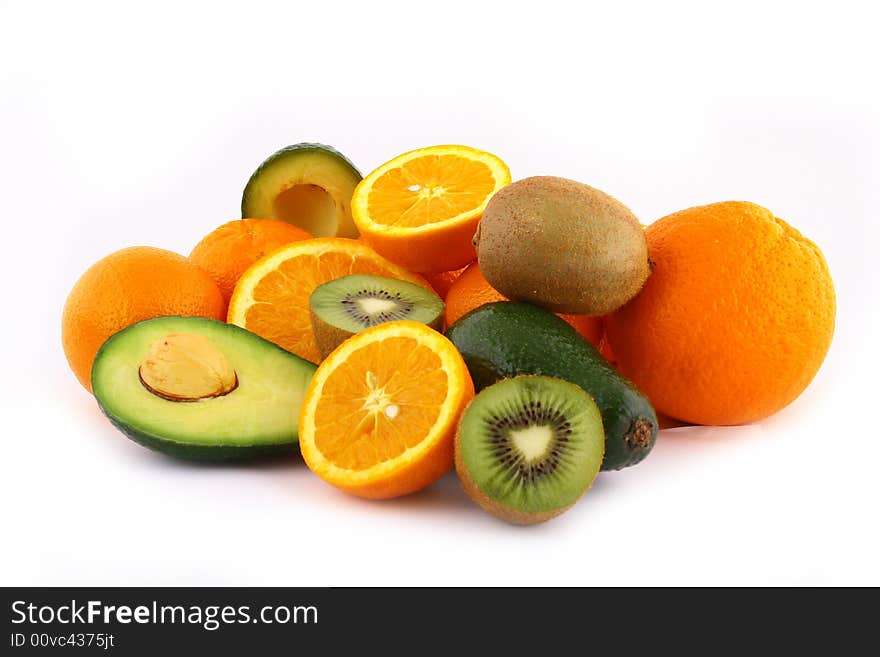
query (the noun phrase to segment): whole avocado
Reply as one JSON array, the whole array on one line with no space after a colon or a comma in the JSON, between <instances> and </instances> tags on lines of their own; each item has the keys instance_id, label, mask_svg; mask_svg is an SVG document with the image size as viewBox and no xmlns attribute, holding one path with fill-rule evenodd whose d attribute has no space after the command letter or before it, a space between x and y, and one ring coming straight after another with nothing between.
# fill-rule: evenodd
<instances>
[{"instance_id":1,"label":"whole avocado","mask_svg":"<svg viewBox=\"0 0 880 657\"><path fill-rule=\"evenodd\" d=\"M480 306L459 319L445 333L462 355L478 392L499 380L520 375L541 375L564 379L579 386L592 396L602 415L605 434L605 455L601 470L617 470L637 464L645 458L654 446L658 430L658 421L654 410L647 398L630 382L618 374L590 343L565 321L547 310L530 304L514 302L496 302Z\"/></svg>"}]
</instances>

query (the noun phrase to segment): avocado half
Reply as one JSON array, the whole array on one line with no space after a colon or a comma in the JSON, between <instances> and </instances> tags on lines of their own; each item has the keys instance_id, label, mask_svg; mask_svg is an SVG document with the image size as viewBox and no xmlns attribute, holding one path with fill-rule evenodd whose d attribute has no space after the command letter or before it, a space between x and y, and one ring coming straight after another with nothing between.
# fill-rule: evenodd
<instances>
[{"instance_id":1,"label":"avocado half","mask_svg":"<svg viewBox=\"0 0 880 657\"><path fill-rule=\"evenodd\" d=\"M330 146L314 143L301 143L286 147L269 156L252 174L245 187L242 199L242 217L282 220L295 225L317 237L358 237L359 233L352 218L351 199L355 188L362 178L357 168L341 153Z\"/></svg>"},{"instance_id":2,"label":"avocado half","mask_svg":"<svg viewBox=\"0 0 880 657\"><path fill-rule=\"evenodd\" d=\"M144 446L178 457L208 460L241 460L297 450L298 418L301 401L317 366L242 328L211 319L194 317L160 317L139 322L115 334L105 342L96 355L91 376L92 388L100 408L113 424L128 437Z\"/></svg>"}]
</instances>

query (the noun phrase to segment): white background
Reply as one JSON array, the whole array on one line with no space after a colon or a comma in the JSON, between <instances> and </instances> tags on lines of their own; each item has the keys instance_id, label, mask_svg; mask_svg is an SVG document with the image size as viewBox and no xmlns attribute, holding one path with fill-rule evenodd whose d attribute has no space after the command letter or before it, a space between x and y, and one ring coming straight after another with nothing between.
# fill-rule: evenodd
<instances>
[{"instance_id":1,"label":"white background","mask_svg":"<svg viewBox=\"0 0 880 657\"><path fill-rule=\"evenodd\" d=\"M0 2L0 187L2 191L0 429L1 583L29 585L427 585L880 584L878 369L878 103L876 22L865 3L745 3L563 3L543 0L518 10L515 3L243 3L238 7L150 3L138 12L115 3ZM818 243L828 258L839 298L837 329L828 358L812 385L793 406L757 425L727 429L687 428L663 432L650 458L633 470L604 474L575 509L547 524L530 528L507 527L470 504L453 475L409 498L376 503L348 497L319 481L296 459L269 466L205 466L174 461L133 444L111 427L68 369L60 345L61 306L75 280L94 260L126 245L151 244L187 253L203 234L238 215L241 190L252 169L268 154L288 143L313 140L333 144L366 172L402 151L438 143L464 143L492 151L507 161L515 178L550 173L580 180L618 196L646 223L685 206L742 198L764 204Z\"/></svg>"}]
</instances>

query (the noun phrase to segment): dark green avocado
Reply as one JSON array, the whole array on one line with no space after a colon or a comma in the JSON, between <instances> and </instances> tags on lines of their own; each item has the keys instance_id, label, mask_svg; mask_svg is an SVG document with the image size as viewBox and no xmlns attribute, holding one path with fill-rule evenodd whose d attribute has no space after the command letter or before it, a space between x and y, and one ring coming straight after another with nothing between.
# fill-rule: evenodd
<instances>
[{"instance_id":1,"label":"dark green avocado","mask_svg":"<svg viewBox=\"0 0 880 657\"><path fill-rule=\"evenodd\" d=\"M560 378L578 385L593 397L602 414L606 437L603 470L617 470L637 464L645 458L654 446L658 430L658 423L655 411L645 396L630 382L619 375L591 344L566 322L551 312L530 304L513 302L497 302L480 306L458 320L445 333L461 353L468 367L477 391L501 379L526 374Z\"/></svg>"},{"instance_id":2,"label":"dark green avocado","mask_svg":"<svg viewBox=\"0 0 880 657\"><path fill-rule=\"evenodd\" d=\"M316 366L242 328L211 319L192 317L160 317L139 322L115 334L105 342L98 352L91 373L92 388L101 410L122 433L144 446L178 457L207 460L243 460L297 450L299 408Z\"/></svg>"},{"instance_id":3,"label":"dark green avocado","mask_svg":"<svg viewBox=\"0 0 880 657\"><path fill-rule=\"evenodd\" d=\"M342 154L330 146L314 143L300 143L283 148L270 156L254 171L247 183L242 196L242 218L280 219L295 225L317 237L334 236L356 238L359 234L351 216L351 199L355 188L362 177L356 167Z\"/></svg>"}]
</instances>

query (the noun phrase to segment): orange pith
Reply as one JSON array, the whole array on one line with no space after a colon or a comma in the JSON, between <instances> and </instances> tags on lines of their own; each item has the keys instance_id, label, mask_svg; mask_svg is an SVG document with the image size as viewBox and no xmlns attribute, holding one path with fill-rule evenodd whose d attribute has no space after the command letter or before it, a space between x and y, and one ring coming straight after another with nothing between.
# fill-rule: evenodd
<instances>
[{"instance_id":1,"label":"orange pith","mask_svg":"<svg viewBox=\"0 0 880 657\"><path fill-rule=\"evenodd\" d=\"M328 483L359 496L378 498L394 497L419 490L449 470L452 464L452 443L455 424L462 410L473 396L473 387L465 365L455 348L445 337L422 324L397 320L363 331L341 345L320 366L309 388L300 416L300 444L304 458L311 469Z\"/></svg>"},{"instance_id":2,"label":"orange pith","mask_svg":"<svg viewBox=\"0 0 880 657\"><path fill-rule=\"evenodd\" d=\"M313 362L320 362L320 356L312 331L309 313L309 297L316 287L322 283L354 273L379 275L412 282L431 289L425 280L382 258L366 244L346 238L318 238L292 243L270 254L256 263L243 274L236 287L229 305L228 321L248 329L294 353Z\"/></svg>"}]
</instances>

